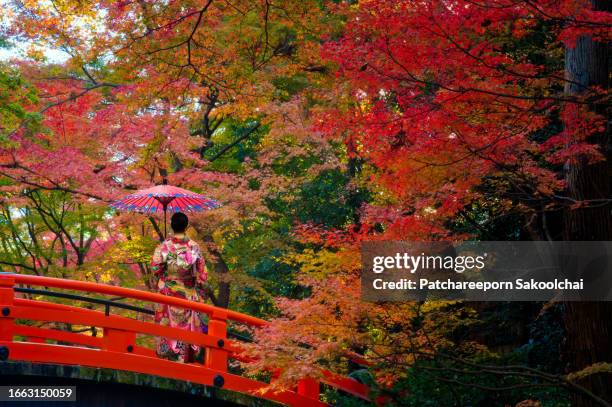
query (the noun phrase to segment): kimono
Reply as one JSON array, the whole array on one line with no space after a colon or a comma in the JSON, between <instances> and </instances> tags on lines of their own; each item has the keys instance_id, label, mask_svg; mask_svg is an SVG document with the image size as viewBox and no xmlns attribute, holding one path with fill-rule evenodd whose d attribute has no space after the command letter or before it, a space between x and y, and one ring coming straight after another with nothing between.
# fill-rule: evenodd
<instances>
[{"instance_id":1,"label":"kimono","mask_svg":"<svg viewBox=\"0 0 612 407\"><path fill-rule=\"evenodd\" d=\"M208 276L200 248L197 243L187 238L177 238L173 237L167 239L156 248L152 261L152 270L157 282L158 291L163 294L194 301L200 301L204 298L203 289ZM193 331L201 332L202 324L199 314L195 311L158 304L155 315L155 322L172 327ZM178 340L167 338L159 338L157 344L157 354L161 357L182 362L192 361L201 351L199 346L186 344Z\"/></svg>"}]
</instances>

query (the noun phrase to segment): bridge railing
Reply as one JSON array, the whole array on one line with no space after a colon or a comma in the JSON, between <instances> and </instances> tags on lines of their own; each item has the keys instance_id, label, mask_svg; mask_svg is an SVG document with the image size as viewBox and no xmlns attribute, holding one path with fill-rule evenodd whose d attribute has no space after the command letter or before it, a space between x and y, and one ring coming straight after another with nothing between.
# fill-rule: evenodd
<instances>
[{"instance_id":1,"label":"bridge railing","mask_svg":"<svg viewBox=\"0 0 612 407\"><path fill-rule=\"evenodd\" d=\"M268 390L268 384L228 372L228 359L246 360L240 356L240 341L228 338L228 321L252 327L264 327L268 322L255 317L203 303L198 303L179 298L122 287L79 281L20 274L0 273L0 360L20 360L38 363L51 363L89 366L131 371L182 380L210 386L220 387L293 406L306 406L325 405L320 399L320 381L313 378L305 378L299 381L296 390L279 392ZM21 298L16 294L20 289L17 285L27 286L31 292L43 293L47 291L30 287L55 288L74 291L84 294L94 293L189 309L208 315L208 333L193 332L129 318L111 313L108 304L105 313L76 306ZM179 363L159 358L152 349L136 345L137 335L171 338L205 348L205 363ZM355 380L327 372L321 381L330 386L368 401L368 388ZM100 328L104 334L100 337L22 324L23 320L62 323ZM62 294L68 299L71 294ZM17 342L16 337L25 338ZM138 307L127 306L128 310Z\"/></svg>"}]
</instances>

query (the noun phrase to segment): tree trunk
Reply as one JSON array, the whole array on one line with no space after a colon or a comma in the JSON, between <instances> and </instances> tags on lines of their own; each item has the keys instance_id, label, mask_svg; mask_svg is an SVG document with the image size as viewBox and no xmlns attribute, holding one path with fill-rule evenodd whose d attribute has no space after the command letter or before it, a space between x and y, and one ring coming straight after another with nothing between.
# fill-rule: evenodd
<instances>
[{"instance_id":1,"label":"tree trunk","mask_svg":"<svg viewBox=\"0 0 612 407\"><path fill-rule=\"evenodd\" d=\"M230 299L230 292L231 286L229 281L225 281L228 275L229 270L227 265L223 259L219 257L218 263L215 263L215 270L220 280L218 284L217 303L216 305L220 307L227 308L229 307Z\"/></svg>"},{"instance_id":2,"label":"tree trunk","mask_svg":"<svg viewBox=\"0 0 612 407\"><path fill-rule=\"evenodd\" d=\"M612 362L612 348L610 340L612 336L612 304L604 302L566 302L565 324L567 332L564 355L569 372L579 370L597 362ZM609 44L595 42L591 37L581 37L574 48L567 48L565 58L566 77L570 82L566 83L565 92L570 95L581 95L589 86L598 86L609 90ZM603 133L595 135L591 141L598 144L607 160L590 165L583 160L579 159L566 165L567 196L578 201L584 201L596 199L610 199L611 195L612 166L609 129ZM599 204L576 208L569 208L564 212L563 227L563 240L574 240L605 241L612 240L612 217L610 205ZM604 400L612 403L612 380L609 374L591 375L579 383ZM599 405L593 400L575 393L572 397L572 406L587 407ZM592 0L594 8L601 10L610 8L610 2L603 0ZM601 114L610 115L604 108L593 105L592 109Z\"/></svg>"},{"instance_id":3,"label":"tree trunk","mask_svg":"<svg viewBox=\"0 0 612 407\"><path fill-rule=\"evenodd\" d=\"M222 253L216 249L212 249L212 253L217 257L217 261L214 264L214 271L218 279L218 289L216 295L212 294L211 299L215 306L225 308L229 308L231 289L231 285L227 278L229 271L229 267L222 257ZM211 235L205 235L203 240L207 242L214 242Z\"/></svg>"}]
</instances>

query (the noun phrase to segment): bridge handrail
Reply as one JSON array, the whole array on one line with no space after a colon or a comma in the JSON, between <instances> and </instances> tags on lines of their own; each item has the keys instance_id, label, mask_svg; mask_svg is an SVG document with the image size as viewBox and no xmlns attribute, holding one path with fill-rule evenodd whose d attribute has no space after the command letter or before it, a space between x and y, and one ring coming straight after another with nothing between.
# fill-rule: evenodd
<instances>
[{"instance_id":1,"label":"bridge handrail","mask_svg":"<svg viewBox=\"0 0 612 407\"><path fill-rule=\"evenodd\" d=\"M3 273L3 275L9 276L14 278L15 283L38 286L59 288L98 293L99 294L113 295L162 304L201 312L211 316L216 313L222 313L228 319L241 323L257 327L263 327L268 323L265 320L228 309L218 307L204 303L199 303L171 296L128 288L122 287L82 281L40 276L11 273Z\"/></svg>"}]
</instances>

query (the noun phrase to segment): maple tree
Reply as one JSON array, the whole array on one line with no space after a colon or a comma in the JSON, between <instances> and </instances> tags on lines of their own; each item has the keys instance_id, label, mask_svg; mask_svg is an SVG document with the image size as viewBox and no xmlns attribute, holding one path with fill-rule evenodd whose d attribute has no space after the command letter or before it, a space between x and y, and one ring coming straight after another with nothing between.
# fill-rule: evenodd
<instances>
[{"instance_id":1,"label":"maple tree","mask_svg":"<svg viewBox=\"0 0 612 407\"><path fill-rule=\"evenodd\" d=\"M10 136L17 145L3 151L3 175L16 182L12 187L17 190L23 186L69 192L78 200L94 199L107 201L123 193L159 181L160 170L170 170L169 182L206 192L229 203L211 217L203 215L193 223L208 234L200 236L212 244L209 258L218 260L214 268L224 275L229 268L218 247L223 245L224 235L232 236L242 230L245 219L267 211L261 203L262 192L248 185L254 183L281 188L289 182L260 166L259 162L248 163L248 156L232 162L227 153L252 139L272 120L300 121L300 97L291 99L289 87L320 74L324 67L316 65L316 41L302 41L298 53L295 43L308 35L301 28L305 21L319 16L310 12L308 3L287 5L239 3L231 4L171 2L164 6L139 2L53 2L49 4L22 1L6 11L10 26L8 33L67 53L67 61L61 65L24 70L33 84L39 86L40 101L32 111L43 112L48 135L39 134L35 140L24 139L20 128ZM302 129L291 134L272 131L267 134L268 153L263 148L257 156L270 168L276 137L304 137ZM229 282L220 281L216 304L229 305ZM291 154L298 155L306 142L312 148L317 142L296 139ZM40 49L33 45L27 56L40 61ZM151 219L151 227L160 234L155 219ZM51 143L45 148L37 147L41 141ZM61 158L68 155L73 158L69 163ZM215 27L212 35L205 27ZM90 144L93 138L100 144Z\"/></svg>"},{"instance_id":2,"label":"maple tree","mask_svg":"<svg viewBox=\"0 0 612 407\"><path fill-rule=\"evenodd\" d=\"M580 71L567 75L562 60L566 46L570 51L586 37L597 43L609 42L611 14L587 2L443 2L403 2L369 1L354 5L342 4L337 9L348 18L341 38L326 45L324 55L337 63L344 91L343 104L320 115L318 128L346 143L348 157L353 159L376 193L372 202L364 207L359 226L362 234L372 233L383 239L423 240L467 237L451 225L469 224L473 235L487 233L498 217L512 215L525 226L526 238L555 239L571 235L558 220L560 213L608 211L609 171L600 168L610 150L600 136L606 130L609 96L606 84L584 83ZM319 281L302 276L313 289L313 297L290 306L282 302L287 317L261 337L260 344L300 346L294 338L304 338L329 351L324 360L340 357L347 348L375 349L376 341L359 337L356 323L365 317L363 308L345 305L350 292L334 272ZM609 346L598 341L607 335L607 321L584 313L567 316L595 327L592 336L583 336L584 327L567 334L597 347L595 359L569 362L574 369L581 369L596 361L608 359ZM564 177L562 169L577 164L591 168L603 179L597 194L570 193L572 180ZM581 238L607 240L610 229L596 236L584 217L579 221L585 231ZM605 375L584 382L606 398ZM311 263L320 264L319 253L316 261L305 261L301 271L311 275ZM598 402L578 394L577 405L591 405ZM326 321L313 325L309 321L324 313L323 308L328 310ZM346 319L352 321L346 332L336 326ZM387 364L396 365L398 352L391 352ZM607 64L605 58L596 60L596 66ZM567 87L578 87L580 92L567 92ZM608 212L601 221L606 226L610 217ZM343 268L352 272L355 285L354 265ZM294 362L278 355L288 366ZM338 316L328 309L342 309Z\"/></svg>"},{"instance_id":3,"label":"maple tree","mask_svg":"<svg viewBox=\"0 0 612 407\"><path fill-rule=\"evenodd\" d=\"M210 301L275 319L267 329L252 334L257 340L250 350L258 361L245 367L255 373L283 368L272 386L291 386L302 376L322 377L325 370L352 373L396 401L409 396L394 388L429 372L448 388L490 385L487 390L557 387L571 391L580 406L594 402L588 391L607 397L598 373L582 369L607 359L604 343L593 360L570 360L578 384L564 376L553 381L546 371L513 370L480 340L455 334L478 330L482 307L456 303L414 304L371 304L360 301L358 250L362 240L525 239L593 238L587 218L599 210L600 240L608 240L609 193L585 193L564 171L604 173L610 149L605 145L610 98L605 80L583 80L590 66L578 64L572 72L566 63L590 40L593 45L610 42L612 16L596 1L435 0L426 2L369 0L357 2L287 1L27 1L12 2L3 11L2 35L27 44L23 58L0 66L0 89L1 263L15 271L74 277L148 288L150 254L161 234L157 218L114 213L105 205L116 197L160 181L165 172L170 182L210 196L224 203L222 209L192 216L193 236L203 243L211 274ZM45 48L64 52L62 63L45 61ZM516 398L560 397L557 393L517 393ZM369 361L369 368L350 366L356 355ZM580 326L567 335L587 343ZM468 380L475 370L488 381L483 384ZM468 379L452 379L447 373L467 374ZM500 374L515 378L511 385L498 378ZM482 368L481 360L493 361L495 368ZM538 386L524 379L538 374ZM581 224L582 235L566 225ZM604 66L600 58L589 63Z\"/></svg>"}]
</instances>

